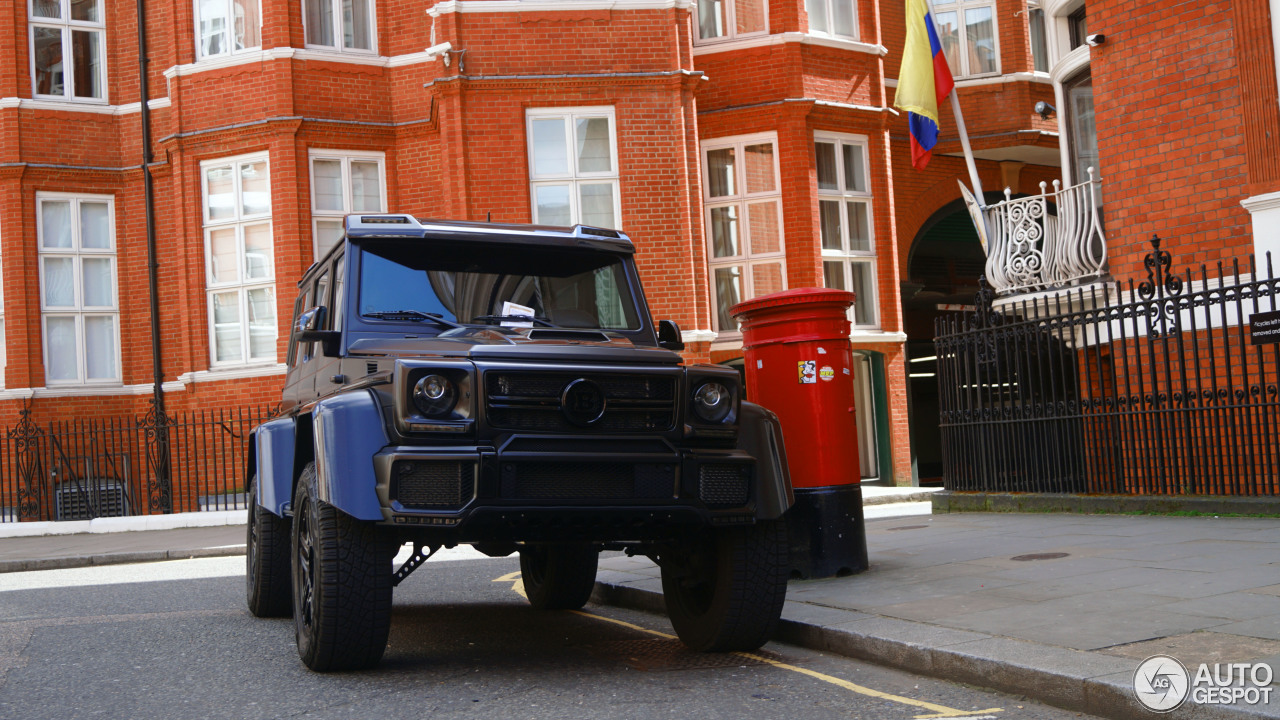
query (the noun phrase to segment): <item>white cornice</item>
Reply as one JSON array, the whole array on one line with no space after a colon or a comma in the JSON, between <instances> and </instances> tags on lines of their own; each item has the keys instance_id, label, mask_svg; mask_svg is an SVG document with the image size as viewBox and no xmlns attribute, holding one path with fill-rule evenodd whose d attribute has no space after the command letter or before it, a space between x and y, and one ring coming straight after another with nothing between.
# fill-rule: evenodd
<instances>
[{"instance_id":1,"label":"white cornice","mask_svg":"<svg viewBox=\"0 0 1280 720\"><path fill-rule=\"evenodd\" d=\"M1088 45L1081 45L1062 57L1052 68L1050 73L1051 81L1059 84L1090 63L1090 49Z\"/></svg>"},{"instance_id":2,"label":"white cornice","mask_svg":"<svg viewBox=\"0 0 1280 720\"><path fill-rule=\"evenodd\" d=\"M432 18L451 13L510 13L533 12L556 12L594 10L615 10L619 11L636 10L687 9L693 6L692 0L486 0L480 1L446 0L435 5L426 11Z\"/></svg>"},{"instance_id":3,"label":"white cornice","mask_svg":"<svg viewBox=\"0 0 1280 720\"><path fill-rule=\"evenodd\" d=\"M172 66L164 71L165 77L170 79L233 67L275 60L288 60L292 59L342 63L378 67L398 68L428 62L435 58L424 52L411 53L397 56L386 56L337 52L315 49L301 49L289 47L278 47L263 51L243 53L206 60L188 64Z\"/></svg>"},{"instance_id":4,"label":"white cornice","mask_svg":"<svg viewBox=\"0 0 1280 720\"><path fill-rule=\"evenodd\" d=\"M153 383L127 385L74 385L28 388L0 389L0 400L40 398L131 396L147 395L153 392ZM220 370L208 370L183 373L174 380L163 383L162 389L168 393L184 391L189 384L283 375L287 370L286 364L270 364Z\"/></svg>"},{"instance_id":5,"label":"white cornice","mask_svg":"<svg viewBox=\"0 0 1280 720\"><path fill-rule=\"evenodd\" d=\"M682 331L681 335L683 342L687 343L708 342L713 342L718 335L715 331L702 329L704 330L692 330Z\"/></svg>"},{"instance_id":6,"label":"white cornice","mask_svg":"<svg viewBox=\"0 0 1280 720\"><path fill-rule=\"evenodd\" d=\"M79 112L108 115L124 115L139 112L142 104L138 102L121 105L85 104L80 103L30 99L13 97L0 98L0 109L10 109L15 108L50 111L67 112ZM171 101L168 97L149 100L148 105L152 110L170 107Z\"/></svg>"},{"instance_id":7,"label":"white cornice","mask_svg":"<svg viewBox=\"0 0 1280 720\"><path fill-rule=\"evenodd\" d=\"M954 85L959 88L1001 84L1021 82L1030 82L1044 84L1052 84L1053 80L1048 73L1034 72L1035 73L1018 72L1001 75L979 78L957 78ZM885 78L886 87L896 88L898 83L897 78Z\"/></svg>"},{"instance_id":8,"label":"white cornice","mask_svg":"<svg viewBox=\"0 0 1280 720\"><path fill-rule=\"evenodd\" d=\"M1280 191L1251 197L1241 201L1241 205L1252 214L1270 210L1280 210Z\"/></svg>"},{"instance_id":9,"label":"white cornice","mask_svg":"<svg viewBox=\"0 0 1280 720\"><path fill-rule=\"evenodd\" d=\"M877 343L905 343L908 338L906 334L902 332L892 332L868 330L855 330L850 333L850 342L862 344Z\"/></svg>"},{"instance_id":10,"label":"white cornice","mask_svg":"<svg viewBox=\"0 0 1280 720\"><path fill-rule=\"evenodd\" d=\"M183 373L177 377L179 383L198 383L273 376L286 374L287 365L281 364L261 365L223 369L206 370Z\"/></svg>"},{"instance_id":11,"label":"white cornice","mask_svg":"<svg viewBox=\"0 0 1280 720\"><path fill-rule=\"evenodd\" d=\"M72 385L48 387L7 389L0 391L0 400L11 399L46 398L87 397L131 396L150 394L155 386L148 384L95 386L87 385ZM165 392L176 392L185 389L182 382L165 382L162 387Z\"/></svg>"},{"instance_id":12,"label":"white cornice","mask_svg":"<svg viewBox=\"0 0 1280 720\"><path fill-rule=\"evenodd\" d=\"M889 107L860 105L823 100L815 100L815 105L846 109L883 113L887 112L896 115L900 114L896 109ZM788 99L787 102L797 101L797 99ZM805 101L808 99L798 99L798 101Z\"/></svg>"},{"instance_id":13,"label":"white cornice","mask_svg":"<svg viewBox=\"0 0 1280 720\"><path fill-rule=\"evenodd\" d=\"M885 57L888 52L885 46L797 32L785 32L757 36L739 40L732 40L695 46L692 52L695 56L792 43L832 48Z\"/></svg>"}]
</instances>

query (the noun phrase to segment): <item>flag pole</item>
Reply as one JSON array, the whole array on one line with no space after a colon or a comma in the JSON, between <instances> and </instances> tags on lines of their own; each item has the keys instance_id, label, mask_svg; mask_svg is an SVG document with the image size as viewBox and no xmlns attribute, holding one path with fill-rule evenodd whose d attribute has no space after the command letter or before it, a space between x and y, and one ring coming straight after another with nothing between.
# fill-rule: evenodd
<instances>
[{"instance_id":1,"label":"flag pole","mask_svg":"<svg viewBox=\"0 0 1280 720\"><path fill-rule=\"evenodd\" d=\"M958 98L957 91L953 85L949 96L957 131L975 195L980 207L985 207L985 198L983 192ZM942 35L939 31L932 0L924 0L929 10L930 23L933 23L935 33L941 39Z\"/></svg>"}]
</instances>

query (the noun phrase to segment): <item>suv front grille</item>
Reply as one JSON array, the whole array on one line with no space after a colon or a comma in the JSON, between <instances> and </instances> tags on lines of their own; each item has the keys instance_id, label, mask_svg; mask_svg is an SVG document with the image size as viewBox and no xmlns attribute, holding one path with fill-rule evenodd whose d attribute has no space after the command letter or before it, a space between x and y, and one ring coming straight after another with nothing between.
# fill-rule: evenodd
<instances>
[{"instance_id":1,"label":"suv front grille","mask_svg":"<svg viewBox=\"0 0 1280 720\"><path fill-rule=\"evenodd\" d=\"M671 463L569 462L515 462L503 464L501 475L501 494L504 499L537 500L628 500L673 498L677 480L676 466Z\"/></svg>"},{"instance_id":2,"label":"suv front grille","mask_svg":"<svg viewBox=\"0 0 1280 720\"><path fill-rule=\"evenodd\" d=\"M393 498L405 508L427 510L454 510L462 508L474 495L474 463L454 460L398 460L393 464L392 471L393 485L391 491Z\"/></svg>"},{"instance_id":3,"label":"suv front grille","mask_svg":"<svg viewBox=\"0 0 1280 720\"><path fill-rule=\"evenodd\" d=\"M605 409L603 415L589 426L591 431L614 432L650 432L670 430L675 425L677 385L675 376L632 374L501 371L492 371L486 374L486 407L488 422L494 428L538 432L582 432L583 428L572 424L562 409L561 398L567 386L578 378L588 380L599 386L605 397Z\"/></svg>"},{"instance_id":4,"label":"suv front grille","mask_svg":"<svg viewBox=\"0 0 1280 720\"><path fill-rule=\"evenodd\" d=\"M743 463L705 463L699 467L699 497L706 505L714 507L736 507L746 505L749 499L750 466Z\"/></svg>"}]
</instances>

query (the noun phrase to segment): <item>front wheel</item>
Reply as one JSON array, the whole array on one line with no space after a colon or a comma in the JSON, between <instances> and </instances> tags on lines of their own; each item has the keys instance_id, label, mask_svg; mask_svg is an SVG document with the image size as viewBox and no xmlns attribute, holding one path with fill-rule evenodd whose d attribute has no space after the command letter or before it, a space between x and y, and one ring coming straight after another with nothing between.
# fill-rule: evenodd
<instances>
[{"instance_id":1,"label":"front wheel","mask_svg":"<svg viewBox=\"0 0 1280 720\"><path fill-rule=\"evenodd\" d=\"M552 544L548 545L527 545L520 549L521 575L527 598L533 607L540 610L563 609L577 610L584 606L590 597L597 574L599 551L589 544Z\"/></svg>"},{"instance_id":2,"label":"front wheel","mask_svg":"<svg viewBox=\"0 0 1280 720\"><path fill-rule=\"evenodd\" d=\"M316 672L372 668L379 662L386 648L389 632L392 602L392 563L395 546L374 524L355 519L317 498L317 478L313 463L307 466L299 480L295 496L292 543L293 605L298 652L305 665Z\"/></svg>"},{"instance_id":3,"label":"front wheel","mask_svg":"<svg viewBox=\"0 0 1280 720\"><path fill-rule=\"evenodd\" d=\"M757 649L771 638L778 624L785 599L789 568L785 525L780 521L761 521L752 526L705 531L690 543L667 551L661 564L664 598L671 623L683 644L696 651L747 651Z\"/></svg>"}]
</instances>

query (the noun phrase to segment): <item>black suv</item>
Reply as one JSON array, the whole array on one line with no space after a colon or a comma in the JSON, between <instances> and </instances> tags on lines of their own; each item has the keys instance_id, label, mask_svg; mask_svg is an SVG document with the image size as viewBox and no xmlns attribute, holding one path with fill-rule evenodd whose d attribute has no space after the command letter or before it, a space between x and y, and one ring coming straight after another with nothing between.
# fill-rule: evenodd
<instances>
[{"instance_id":1,"label":"black suv","mask_svg":"<svg viewBox=\"0 0 1280 720\"><path fill-rule=\"evenodd\" d=\"M307 666L318 671L371 667L379 662L388 640L393 588L438 549L466 543L495 558L518 552L526 595L537 609L580 608L591 596L600 550L646 555L659 565L670 620L684 643L698 650L754 649L768 640L781 614L789 571L783 514L793 502L779 426L772 413L742 400L739 374L728 367L682 364L680 330L667 320L653 326L638 280L631 241L619 232L582 226L562 228L419 220L407 215L352 215L346 219L344 240L305 273L295 305L281 417L255 428L246 474L250 497L247 549L247 600L255 616L294 616L299 653ZM392 567L398 549L411 541L415 551L401 567Z\"/></svg>"}]
</instances>

